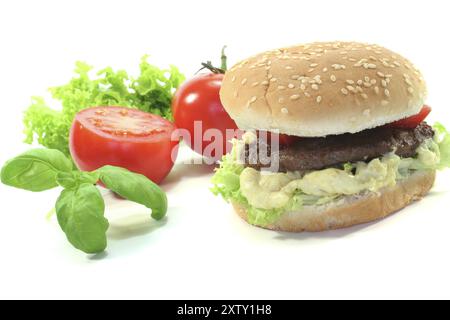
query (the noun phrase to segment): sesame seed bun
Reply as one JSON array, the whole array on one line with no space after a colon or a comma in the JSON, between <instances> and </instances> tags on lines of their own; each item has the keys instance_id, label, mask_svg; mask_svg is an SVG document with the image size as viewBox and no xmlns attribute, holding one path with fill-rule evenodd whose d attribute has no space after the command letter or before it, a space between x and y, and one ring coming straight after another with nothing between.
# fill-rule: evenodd
<instances>
[{"instance_id":1,"label":"sesame seed bun","mask_svg":"<svg viewBox=\"0 0 450 320\"><path fill-rule=\"evenodd\" d=\"M428 193L434 183L435 177L435 170L418 171L406 179L399 181L395 186L383 188L377 192L372 192L362 195L352 196L348 196L341 200L330 204L319 206L306 206L300 211L285 213L276 223L265 228L273 230L292 232L300 232L304 231L315 232L343 228L384 218L389 215L405 207L412 202L420 199ZM240 217L247 221L247 214L246 209L237 203L233 203L233 207Z\"/></svg>"},{"instance_id":2,"label":"sesame seed bun","mask_svg":"<svg viewBox=\"0 0 450 320\"><path fill-rule=\"evenodd\" d=\"M319 137L333 134L354 133L398 120L418 113L422 107L427 94L426 85L420 72L406 59L398 54L379 46L352 42L325 42L301 45L264 52L238 63L226 72L220 93L222 103L227 111L241 129L277 130L285 134L307 137Z\"/></svg>"}]
</instances>

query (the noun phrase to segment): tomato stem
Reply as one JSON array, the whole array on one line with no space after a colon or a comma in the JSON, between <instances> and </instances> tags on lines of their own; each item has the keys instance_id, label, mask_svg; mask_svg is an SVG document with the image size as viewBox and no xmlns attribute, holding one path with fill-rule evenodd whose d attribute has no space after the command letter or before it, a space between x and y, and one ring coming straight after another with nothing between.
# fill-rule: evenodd
<instances>
[{"instance_id":1,"label":"tomato stem","mask_svg":"<svg viewBox=\"0 0 450 320\"><path fill-rule=\"evenodd\" d=\"M227 68L227 57L225 54L225 50L227 46L225 46L222 48L221 55L221 67L219 68L213 66L211 61L207 61L206 63L201 63L202 67L202 68L197 71L197 73L205 69L207 69L213 73L216 74L223 74L226 72Z\"/></svg>"},{"instance_id":2,"label":"tomato stem","mask_svg":"<svg viewBox=\"0 0 450 320\"><path fill-rule=\"evenodd\" d=\"M224 45L221 52L221 69L224 71L228 70L227 69L227 57L225 53L225 49L228 47L225 45Z\"/></svg>"}]
</instances>

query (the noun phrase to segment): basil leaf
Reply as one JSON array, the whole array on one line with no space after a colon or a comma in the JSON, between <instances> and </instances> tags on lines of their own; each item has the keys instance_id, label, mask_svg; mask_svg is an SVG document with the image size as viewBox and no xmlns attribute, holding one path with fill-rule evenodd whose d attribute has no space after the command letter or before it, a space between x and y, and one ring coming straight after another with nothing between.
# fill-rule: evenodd
<instances>
[{"instance_id":1,"label":"basil leaf","mask_svg":"<svg viewBox=\"0 0 450 320\"><path fill-rule=\"evenodd\" d=\"M66 235L70 243L76 248L86 253L98 253L104 251L107 246L106 232L109 226L108 220L104 216L105 205L104 201L98 189L91 184L82 184L76 189L67 189L63 191L57 201L55 206L57 217L59 224Z\"/></svg>"},{"instance_id":2,"label":"basil leaf","mask_svg":"<svg viewBox=\"0 0 450 320\"><path fill-rule=\"evenodd\" d=\"M14 187L36 192L52 189L58 185L56 179L58 172L71 172L73 168L72 163L63 153L57 150L47 149L32 149L6 162L1 171L1 183Z\"/></svg>"},{"instance_id":3,"label":"basil leaf","mask_svg":"<svg viewBox=\"0 0 450 320\"><path fill-rule=\"evenodd\" d=\"M152 210L152 217L157 220L161 219L166 215L167 209L167 198L165 193L154 183L143 175L134 173L122 168L110 166L106 166L96 170L100 175L100 180L112 191L129 200L143 205Z\"/></svg>"},{"instance_id":4,"label":"basil leaf","mask_svg":"<svg viewBox=\"0 0 450 320\"><path fill-rule=\"evenodd\" d=\"M77 188L82 184L96 184L99 179L99 174L95 172L88 172L74 171L69 173L67 172L59 172L56 177L57 183L61 186L66 189L73 189Z\"/></svg>"}]
</instances>

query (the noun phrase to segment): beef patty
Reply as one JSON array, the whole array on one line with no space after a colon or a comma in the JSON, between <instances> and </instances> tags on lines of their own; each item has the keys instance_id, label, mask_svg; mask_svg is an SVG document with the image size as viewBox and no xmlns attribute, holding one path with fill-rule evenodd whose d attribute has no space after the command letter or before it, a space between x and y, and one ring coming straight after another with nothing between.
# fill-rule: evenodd
<instances>
[{"instance_id":1,"label":"beef patty","mask_svg":"<svg viewBox=\"0 0 450 320\"><path fill-rule=\"evenodd\" d=\"M401 157L412 157L416 155L416 150L423 141L434 136L434 130L425 122L423 122L413 129L408 129L385 126L367 130L353 134L346 134L330 136L319 138L301 138L293 144L288 146L281 146L279 151L272 151L268 144L258 139L258 150L267 150L267 160L274 161L279 160L279 172L312 170L316 170L337 165L348 162L367 161L381 156L392 151ZM257 156L258 152L250 152L251 148L247 144L245 154L245 162L246 166L258 169L270 167L270 164L262 164L259 157Z\"/></svg>"}]
</instances>

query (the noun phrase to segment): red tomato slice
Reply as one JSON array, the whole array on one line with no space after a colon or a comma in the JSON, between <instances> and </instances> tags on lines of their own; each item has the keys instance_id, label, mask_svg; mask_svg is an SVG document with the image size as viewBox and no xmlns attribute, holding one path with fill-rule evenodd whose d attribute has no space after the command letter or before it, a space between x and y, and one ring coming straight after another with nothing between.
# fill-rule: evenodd
<instances>
[{"instance_id":1,"label":"red tomato slice","mask_svg":"<svg viewBox=\"0 0 450 320\"><path fill-rule=\"evenodd\" d=\"M159 116L133 109L121 107L97 107L84 110L77 114L73 123L70 136L70 148L72 156L79 169L85 171L93 171L105 165L111 165L125 168L131 171L145 175L155 183L159 183L165 178L172 168L177 155L178 147L178 139L172 139L172 134L176 129L175 125Z\"/></svg>"},{"instance_id":2,"label":"red tomato slice","mask_svg":"<svg viewBox=\"0 0 450 320\"><path fill-rule=\"evenodd\" d=\"M285 134L279 134L271 132L270 132L267 139L268 139L268 143L271 143L272 139L277 138L278 138L279 144L282 146L287 146L291 145L300 139L300 137L287 135Z\"/></svg>"},{"instance_id":3,"label":"red tomato slice","mask_svg":"<svg viewBox=\"0 0 450 320\"><path fill-rule=\"evenodd\" d=\"M411 129L415 128L428 116L431 111L431 107L424 105L420 112L417 114L413 116L400 120L394 122L389 125L392 126L402 128L411 128Z\"/></svg>"}]
</instances>

